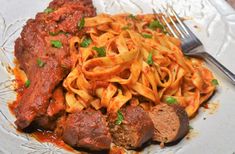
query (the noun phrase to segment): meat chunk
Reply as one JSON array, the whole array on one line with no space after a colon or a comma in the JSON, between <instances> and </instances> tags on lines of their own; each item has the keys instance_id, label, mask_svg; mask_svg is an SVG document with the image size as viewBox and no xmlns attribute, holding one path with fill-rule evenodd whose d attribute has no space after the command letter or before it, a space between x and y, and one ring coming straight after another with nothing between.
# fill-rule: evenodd
<instances>
[{"instance_id":1,"label":"meat chunk","mask_svg":"<svg viewBox=\"0 0 235 154\"><path fill-rule=\"evenodd\" d=\"M62 87L59 87L55 89L53 93L52 98L51 97L50 103L48 107L47 112L48 116L52 117L55 116L60 113L66 109L65 100L65 98Z\"/></svg>"},{"instance_id":2,"label":"meat chunk","mask_svg":"<svg viewBox=\"0 0 235 154\"><path fill-rule=\"evenodd\" d=\"M109 119L109 126L113 141L116 145L125 147L127 149L133 149L141 147L144 143L152 138L154 131L154 126L152 121L149 116L141 107L137 106L128 106L123 108L119 111L122 113L124 119L121 124L117 124L116 122L117 118L117 114L115 113L110 114Z\"/></svg>"},{"instance_id":3,"label":"meat chunk","mask_svg":"<svg viewBox=\"0 0 235 154\"><path fill-rule=\"evenodd\" d=\"M79 147L86 148L90 150L102 150L109 149L111 144L111 136L108 129L105 116L100 113L102 112L91 109L86 109L76 113L70 114L66 120L64 128L62 137L65 142L70 145L74 147Z\"/></svg>"},{"instance_id":4,"label":"meat chunk","mask_svg":"<svg viewBox=\"0 0 235 154\"><path fill-rule=\"evenodd\" d=\"M55 129L56 127L57 117L50 117L46 115L44 116L42 116L34 120L33 125L34 128L37 128L45 130L51 130L51 131Z\"/></svg>"},{"instance_id":5,"label":"meat chunk","mask_svg":"<svg viewBox=\"0 0 235 154\"><path fill-rule=\"evenodd\" d=\"M167 143L171 142L176 141L182 138L188 133L189 127L189 119L186 112L185 112L183 108L178 105L168 105L163 103L158 105L152 108L152 109L149 113L149 115L152 120L154 124L155 129L154 133L153 140L156 141L163 143Z\"/></svg>"},{"instance_id":6,"label":"meat chunk","mask_svg":"<svg viewBox=\"0 0 235 154\"><path fill-rule=\"evenodd\" d=\"M77 24L82 17L93 16L95 15L95 10L92 4L92 0L55 0L51 2L50 6L54 11L51 13L38 13L35 19L30 19L24 27L20 38L17 39L15 43L15 55L21 67L25 72L30 81L30 85L24 92L15 110L15 114L17 119L15 123L21 129L28 127L35 119L39 119L47 113L47 110L50 103L49 101L55 88L63 79L67 74L73 65L72 54L69 49L69 39L74 35L82 35L82 31L78 31ZM54 48L51 43L52 40L60 41L62 47ZM37 63L39 58L45 65L43 67L39 67ZM52 33L57 33L56 36L49 35ZM62 31L64 33L58 33Z\"/></svg>"}]
</instances>

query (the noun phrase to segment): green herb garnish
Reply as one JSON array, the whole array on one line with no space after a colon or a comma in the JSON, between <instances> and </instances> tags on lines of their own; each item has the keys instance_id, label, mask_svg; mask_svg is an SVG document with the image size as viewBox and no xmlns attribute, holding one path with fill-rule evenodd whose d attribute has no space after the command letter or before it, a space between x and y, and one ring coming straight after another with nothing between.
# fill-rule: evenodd
<instances>
[{"instance_id":1,"label":"green herb garnish","mask_svg":"<svg viewBox=\"0 0 235 154\"><path fill-rule=\"evenodd\" d=\"M57 48L61 48L62 46L62 45L61 41L57 40L51 40L51 46Z\"/></svg>"},{"instance_id":2,"label":"green herb garnish","mask_svg":"<svg viewBox=\"0 0 235 154\"><path fill-rule=\"evenodd\" d=\"M219 83L217 79L214 79L210 82L215 86L219 85Z\"/></svg>"},{"instance_id":3,"label":"green herb garnish","mask_svg":"<svg viewBox=\"0 0 235 154\"><path fill-rule=\"evenodd\" d=\"M163 25L157 20L155 20L151 22L148 27L153 30L156 30L157 28L162 29L160 30L164 33L167 33L166 28L165 29L164 25Z\"/></svg>"},{"instance_id":4,"label":"green herb garnish","mask_svg":"<svg viewBox=\"0 0 235 154\"><path fill-rule=\"evenodd\" d=\"M148 27L153 30L156 30L158 28L162 30L164 30L165 29L163 25L157 20L155 20L151 22Z\"/></svg>"},{"instance_id":5,"label":"green herb garnish","mask_svg":"<svg viewBox=\"0 0 235 154\"><path fill-rule=\"evenodd\" d=\"M90 38L86 38L81 42L80 46L83 47L87 47L91 44L92 40Z\"/></svg>"},{"instance_id":6,"label":"green herb garnish","mask_svg":"<svg viewBox=\"0 0 235 154\"><path fill-rule=\"evenodd\" d=\"M117 119L115 123L116 125L120 125L124 119L123 115L119 109L117 112Z\"/></svg>"},{"instance_id":7,"label":"green herb garnish","mask_svg":"<svg viewBox=\"0 0 235 154\"><path fill-rule=\"evenodd\" d=\"M25 83L25 87L28 88L29 87L31 82L29 81L31 80L27 80Z\"/></svg>"},{"instance_id":8,"label":"green herb garnish","mask_svg":"<svg viewBox=\"0 0 235 154\"><path fill-rule=\"evenodd\" d=\"M78 26L79 31L80 30L84 27L85 23L85 20L83 16L82 18L79 22L78 20L78 25L77 23Z\"/></svg>"},{"instance_id":9,"label":"green herb garnish","mask_svg":"<svg viewBox=\"0 0 235 154\"><path fill-rule=\"evenodd\" d=\"M145 38L152 38L152 36L153 35L144 33L141 35Z\"/></svg>"},{"instance_id":10,"label":"green herb garnish","mask_svg":"<svg viewBox=\"0 0 235 154\"><path fill-rule=\"evenodd\" d=\"M59 32L50 32L48 33L52 36L55 36L59 34Z\"/></svg>"},{"instance_id":11,"label":"green herb garnish","mask_svg":"<svg viewBox=\"0 0 235 154\"><path fill-rule=\"evenodd\" d=\"M169 96L171 97L167 97L166 100L166 102L169 104L176 104L177 102L177 100L173 97Z\"/></svg>"},{"instance_id":12,"label":"green herb garnish","mask_svg":"<svg viewBox=\"0 0 235 154\"><path fill-rule=\"evenodd\" d=\"M60 34L64 34L67 35L68 33L61 30L57 32L49 32L49 35L54 36L56 36Z\"/></svg>"},{"instance_id":13,"label":"green herb garnish","mask_svg":"<svg viewBox=\"0 0 235 154\"><path fill-rule=\"evenodd\" d=\"M92 49L96 51L98 53L98 57L105 57L106 55L105 48L103 47L93 47Z\"/></svg>"},{"instance_id":14,"label":"green herb garnish","mask_svg":"<svg viewBox=\"0 0 235 154\"><path fill-rule=\"evenodd\" d=\"M189 130L192 130L193 128L193 127L189 125Z\"/></svg>"},{"instance_id":15,"label":"green herb garnish","mask_svg":"<svg viewBox=\"0 0 235 154\"><path fill-rule=\"evenodd\" d=\"M45 11L43 12L48 14L53 12L55 11L51 8L47 8L44 10Z\"/></svg>"},{"instance_id":16,"label":"green herb garnish","mask_svg":"<svg viewBox=\"0 0 235 154\"><path fill-rule=\"evenodd\" d=\"M45 63L39 58L37 60L37 65L40 67L44 67Z\"/></svg>"},{"instance_id":17,"label":"green herb garnish","mask_svg":"<svg viewBox=\"0 0 235 154\"><path fill-rule=\"evenodd\" d=\"M190 59L190 57L186 55L183 56L187 59Z\"/></svg>"},{"instance_id":18,"label":"green herb garnish","mask_svg":"<svg viewBox=\"0 0 235 154\"><path fill-rule=\"evenodd\" d=\"M136 20L137 19L136 16L135 16L132 14L131 13L128 17L131 19Z\"/></svg>"},{"instance_id":19,"label":"green herb garnish","mask_svg":"<svg viewBox=\"0 0 235 154\"><path fill-rule=\"evenodd\" d=\"M150 66L151 65L153 64L153 60L152 53L149 53L148 57L147 58L147 62Z\"/></svg>"},{"instance_id":20,"label":"green herb garnish","mask_svg":"<svg viewBox=\"0 0 235 154\"><path fill-rule=\"evenodd\" d=\"M68 66L64 64L61 64L61 67L64 69L68 69Z\"/></svg>"},{"instance_id":21,"label":"green herb garnish","mask_svg":"<svg viewBox=\"0 0 235 154\"><path fill-rule=\"evenodd\" d=\"M120 29L125 30L129 29L129 26L125 26Z\"/></svg>"}]
</instances>

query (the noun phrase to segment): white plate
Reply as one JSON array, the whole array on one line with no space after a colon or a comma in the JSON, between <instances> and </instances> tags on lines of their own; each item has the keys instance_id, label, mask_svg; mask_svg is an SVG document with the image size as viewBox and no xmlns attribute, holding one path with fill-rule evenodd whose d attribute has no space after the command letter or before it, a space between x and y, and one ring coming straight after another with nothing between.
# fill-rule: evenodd
<instances>
[{"instance_id":1,"label":"white plate","mask_svg":"<svg viewBox=\"0 0 235 154\"><path fill-rule=\"evenodd\" d=\"M16 132L14 122L15 118L10 113L7 106L7 102L14 100L15 96L12 85L13 76L7 72L6 65L13 66L13 54L14 40L18 37L22 27L28 18L33 18L37 12L44 10L48 4L50 0L0 0L0 86L0 153L30 153L46 154L69 153L50 143L40 143L26 134L20 134ZM215 69L211 67L220 83L218 90L210 101L211 106L220 104L214 114L209 113L211 110L200 109L199 114L192 120L190 125L194 128L191 133L192 139L184 139L177 145L160 149L159 145L153 145L146 148L143 153L153 154L156 153L199 154L203 153L210 154L235 154L235 86L229 83L227 79ZM223 0L168 0L169 3L173 5L176 10L182 16L194 17L188 23L192 29L204 44L207 51L215 57L231 70L235 73L235 11ZM116 13L126 12L137 13L151 13L153 7L161 6L161 2L167 1L147 0L94 0L94 4L97 8L97 12Z\"/></svg>"}]
</instances>

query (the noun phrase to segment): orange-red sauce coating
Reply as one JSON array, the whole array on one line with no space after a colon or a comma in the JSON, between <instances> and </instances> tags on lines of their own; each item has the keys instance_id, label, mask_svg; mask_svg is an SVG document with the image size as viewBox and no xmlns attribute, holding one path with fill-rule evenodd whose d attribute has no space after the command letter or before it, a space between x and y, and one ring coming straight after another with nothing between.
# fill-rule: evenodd
<instances>
[{"instance_id":1,"label":"orange-red sauce coating","mask_svg":"<svg viewBox=\"0 0 235 154\"><path fill-rule=\"evenodd\" d=\"M49 142L54 144L68 151L72 151L70 152L74 151L74 149L65 143L64 142L64 141L53 133L54 132L48 131L39 130L33 133L32 134L33 137L40 142Z\"/></svg>"},{"instance_id":2,"label":"orange-red sauce coating","mask_svg":"<svg viewBox=\"0 0 235 154\"><path fill-rule=\"evenodd\" d=\"M64 149L72 152L74 149L65 143L64 142L62 139L57 136L52 132L51 131L37 130L36 132L32 133L32 137L33 137L40 142L49 142L54 144ZM17 67L13 69L13 72L15 76L16 85L15 90L17 92L17 96L16 100L8 105L9 109L14 116L15 114L15 109L19 103L20 98L21 98L23 93L25 89L25 87L24 78L20 72L19 68ZM21 131L18 132L21 133Z\"/></svg>"}]
</instances>

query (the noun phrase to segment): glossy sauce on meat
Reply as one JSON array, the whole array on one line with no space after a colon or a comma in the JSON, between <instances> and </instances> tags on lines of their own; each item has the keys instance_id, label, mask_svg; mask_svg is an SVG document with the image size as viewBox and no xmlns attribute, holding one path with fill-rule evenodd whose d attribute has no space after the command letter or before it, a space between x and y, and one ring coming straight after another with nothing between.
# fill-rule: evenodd
<instances>
[{"instance_id":1,"label":"glossy sauce on meat","mask_svg":"<svg viewBox=\"0 0 235 154\"><path fill-rule=\"evenodd\" d=\"M127 149L135 149L141 147L144 143L148 141L152 138L154 131L154 126L152 121L147 113L141 107L137 106L126 106L128 107L123 107L120 111L123 115L124 119L121 124L116 124L117 115L116 113L112 114L109 115L109 125L110 131L112 135L113 142L117 145L124 147Z\"/></svg>"},{"instance_id":2,"label":"glossy sauce on meat","mask_svg":"<svg viewBox=\"0 0 235 154\"><path fill-rule=\"evenodd\" d=\"M81 147L86 148L90 150L103 150L110 149L111 143L111 135L110 135L105 116L100 113L102 112L92 109L88 108L88 109L77 112L70 114L67 118L63 129L63 133L62 137L65 142L74 147Z\"/></svg>"},{"instance_id":3,"label":"glossy sauce on meat","mask_svg":"<svg viewBox=\"0 0 235 154\"><path fill-rule=\"evenodd\" d=\"M64 88L60 85L74 64L72 54L69 49L69 41L72 36L82 36L84 31L78 29L77 24L80 18L94 16L96 13L91 0L55 0L50 3L49 7L55 11L48 13L38 13L35 19L29 19L20 36L16 41L15 48L15 55L19 63L19 67L24 71L31 85L26 87L22 76L15 71L16 80L18 84L17 93L17 100L9 105L9 109L15 114L17 119L15 123L19 129L25 131L31 126L36 126L37 131L32 134L36 139L42 142L50 142L69 151L74 151L70 146L77 148L80 147L92 150L105 150L110 149L112 140L116 144L124 147L127 149L135 149L140 147L154 136L154 124L147 112L140 107L129 106L121 109L124 115L124 122L120 125L115 125L116 115L110 115L109 119L99 111L94 110L90 108L74 113L66 113L66 108L64 94ZM93 82L91 89L92 93L99 87L107 87L109 82ZM110 153L123 153L122 148L111 149ZM61 47L55 47L50 43L55 40L61 43ZM43 67L39 67L37 63L38 58L44 63ZM123 76L128 76L130 72L126 72ZM50 32L56 34L51 36Z\"/></svg>"},{"instance_id":4,"label":"glossy sauce on meat","mask_svg":"<svg viewBox=\"0 0 235 154\"><path fill-rule=\"evenodd\" d=\"M8 104L9 109L12 114L15 114L15 110L19 103L19 101L21 98L23 94L25 89L25 84L24 86L25 82L24 83L25 78L24 80L25 76L22 73L17 66L19 65L17 63L15 64L16 66L12 71L15 77L16 85L14 85L15 91L17 94L16 100L11 103Z\"/></svg>"},{"instance_id":5,"label":"glossy sauce on meat","mask_svg":"<svg viewBox=\"0 0 235 154\"><path fill-rule=\"evenodd\" d=\"M47 109L50 103L50 99L55 88L63 79L67 74L71 68L74 62L72 61L71 54L69 50L69 39L74 35L82 35L83 32L78 30L77 25L78 21L83 17L95 15L95 10L92 5L92 0L55 0L49 4L49 8L53 9L54 11L50 13L38 13L35 19L30 19L24 27L20 38L17 39L15 43L15 55L19 63L20 67L26 74L30 82L30 86L26 88L15 110L15 114L17 119L15 123L21 129L27 128L35 119L39 118L47 112ZM54 47L50 41L59 41L62 45L59 47ZM38 58L46 64L42 67L38 67L37 62ZM59 35L50 35L50 33L57 33ZM64 33L59 33L61 31Z\"/></svg>"}]
</instances>

